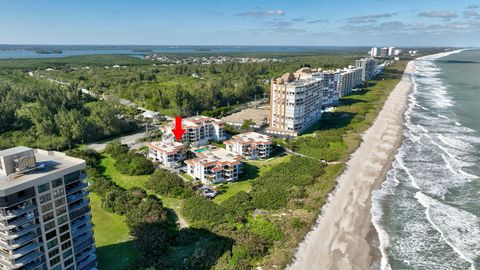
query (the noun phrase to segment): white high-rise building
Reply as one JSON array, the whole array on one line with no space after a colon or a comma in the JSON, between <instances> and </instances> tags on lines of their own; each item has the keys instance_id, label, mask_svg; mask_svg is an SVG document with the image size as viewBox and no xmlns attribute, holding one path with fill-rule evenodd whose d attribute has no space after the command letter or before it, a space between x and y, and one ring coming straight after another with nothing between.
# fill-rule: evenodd
<instances>
[{"instance_id":1,"label":"white high-rise building","mask_svg":"<svg viewBox=\"0 0 480 270\"><path fill-rule=\"evenodd\" d=\"M371 79L375 74L375 71L377 63L375 59L373 58L364 58L356 60L356 67L359 67L363 69L362 72L362 81L367 81Z\"/></svg>"},{"instance_id":2,"label":"white high-rise building","mask_svg":"<svg viewBox=\"0 0 480 270\"><path fill-rule=\"evenodd\" d=\"M388 50L388 56L394 56L395 47L389 47Z\"/></svg>"},{"instance_id":3,"label":"white high-rise building","mask_svg":"<svg viewBox=\"0 0 480 270\"><path fill-rule=\"evenodd\" d=\"M71 157L59 152L33 149L22 146L0 151L0 269L62 269L73 270L96 269L97 265L91 219L86 179L84 171L86 166L83 160Z\"/></svg>"},{"instance_id":4,"label":"white high-rise building","mask_svg":"<svg viewBox=\"0 0 480 270\"><path fill-rule=\"evenodd\" d=\"M378 47L372 47L370 51L370 56L373 57L377 57L378 55Z\"/></svg>"},{"instance_id":5,"label":"white high-rise building","mask_svg":"<svg viewBox=\"0 0 480 270\"><path fill-rule=\"evenodd\" d=\"M286 73L280 78L271 80L270 95L270 125L266 132L278 135L296 136L300 134L319 120L321 116L323 78L312 78L311 70L307 68L300 73L306 74L297 78L291 73ZM308 72L311 75L307 76Z\"/></svg>"}]
</instances>

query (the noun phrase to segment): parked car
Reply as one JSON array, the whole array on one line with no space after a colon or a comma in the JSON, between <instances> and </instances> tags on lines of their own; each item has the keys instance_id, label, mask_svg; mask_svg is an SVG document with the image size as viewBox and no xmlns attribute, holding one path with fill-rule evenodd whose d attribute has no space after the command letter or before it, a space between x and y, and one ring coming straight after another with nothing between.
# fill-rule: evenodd
<instances>
[{"instance_id":1,"label":"parked car","mask_svg":"<svg viewBox=\"0 0 480 270\"><path fill-rule=\"evenodd\" d=\"M210 187L206 186L203 186L198 189L201 191L202 196L209 198L213 198L219 193Z\"/></svg>"}]
</instances>

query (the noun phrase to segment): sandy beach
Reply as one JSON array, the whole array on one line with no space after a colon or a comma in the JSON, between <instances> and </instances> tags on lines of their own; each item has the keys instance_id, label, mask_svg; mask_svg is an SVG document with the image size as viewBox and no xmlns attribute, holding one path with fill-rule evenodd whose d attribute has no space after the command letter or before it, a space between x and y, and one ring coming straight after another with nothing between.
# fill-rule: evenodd
<instances>
[{"instance_id":1,"label":"sandy beach","mask_svg":"<svg viewBox=\"0 0 480 270\"><path fill-rule=\"evenodd\" d=\"M407 66L401 80L390 94L373 125L364 133L362 143L347 163L347 169L338 179L336 190L331 195L328 203L324 206L316 224L299 246L294 261L287 269L295 270L320 269L371 269L373 263L378 265L378 254L369 242L374 234L370 211L371 207L372 191L378 189L385 177L387 171L402 140L403 116L408 104L408 96L412 87L411 75L413 71L413 62L411 61Z\"/></svg>"}]
</instances>

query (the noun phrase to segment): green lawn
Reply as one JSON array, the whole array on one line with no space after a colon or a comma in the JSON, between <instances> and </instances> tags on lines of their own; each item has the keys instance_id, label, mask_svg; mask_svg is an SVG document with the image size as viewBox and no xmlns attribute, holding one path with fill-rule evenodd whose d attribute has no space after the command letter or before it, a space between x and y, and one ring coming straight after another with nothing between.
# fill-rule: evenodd
<instances>
[{"instance_id":1,"label":"green lawn","mask_svg":"<svg viewBox=\"0 0 480 270\"><path fill-rule=\"evenodd\" d=\"M94 193L90 193L90 202L94 228L95 244L97 248L97 252L99 267L101 269L127 269L131 263L135 260L138 255L129 234L129 230L125 222L125 217L123 216L107 212L101 208L101 197Z\"/></svg>"},{"instance_id":2,"label":"green lawn","mask_svg":"<svg viewBox=\"0 0 480 270\"><path fill-rule=\"evenodd\" d=\"M116 170L114 164L115 160L107 154L102 154L102 158L98 167L102 174L111 180L124 189L128 189L135 186L144 188L146 182L150 175L132 176L123 174Z\"/></svg>"}]
</instances>

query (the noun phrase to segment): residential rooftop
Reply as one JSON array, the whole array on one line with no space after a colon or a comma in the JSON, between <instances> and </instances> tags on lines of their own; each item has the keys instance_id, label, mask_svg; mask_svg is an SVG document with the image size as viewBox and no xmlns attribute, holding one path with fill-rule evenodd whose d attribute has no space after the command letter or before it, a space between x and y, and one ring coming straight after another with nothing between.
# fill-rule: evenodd
<instances>
[{"instance_id":1,"label":"residential rooftop","mask_svg":"<svg viewBox=\"0 0 480 270\"><path fill-rule=\"evenodd\" d=\"M156 150L164 153L171 154L175 153L181 150L184 146L182 143L174 141L154 141L156 142L151 142L146 145Z\"/></svg>"},{"instance_id":2,"label":"residential rooftop","mask_svg":"<svg viewBox=\"0 0 480 270\"><path fill-rule=\"evenodd\" d=\"M68 156L64 153L53 151L49 151L38 149L34 149L22 146L12 148L0 151L0 194L11 188L22 190L22 187L32 181L36 181L45 178L51 178L58 174L58 178L67 173L68 173L80 170L85 168L85 161L80 159ZM14 159L32 154L34 155L34 163L22 170L13 172L8 172Z\"/></svg>"},{"instance_id":3,"label":"residential rooftop","mask_svg":"<svg viewBox=\"0 0 480 270\"><path fill-rule=\"evenodd\" d=\"M227 150L223 148L211 147L201 147L197 149L192 149L195 153L197 157L193 159L185 161L187 163L192 162L202 163L206 165L211 164L221 165L226 164L231 165L240 163L241 157L240 155L234 153Z\"/></svg>"},{"instance_id":4,"label":"residential rooftop","mask_svg":"<svg viewBox=\"0 0 480 270\"><path fill-rule=\"evenodd\" d=\"M248 132L244 133L232 136L231 140L225 142L225 144L231 143L229 142L231 141L237 141L242 144L261 143L266 144L271 143L271 137L266 135L261 134L256 132Z\"/></svg>"}]
</instances>

